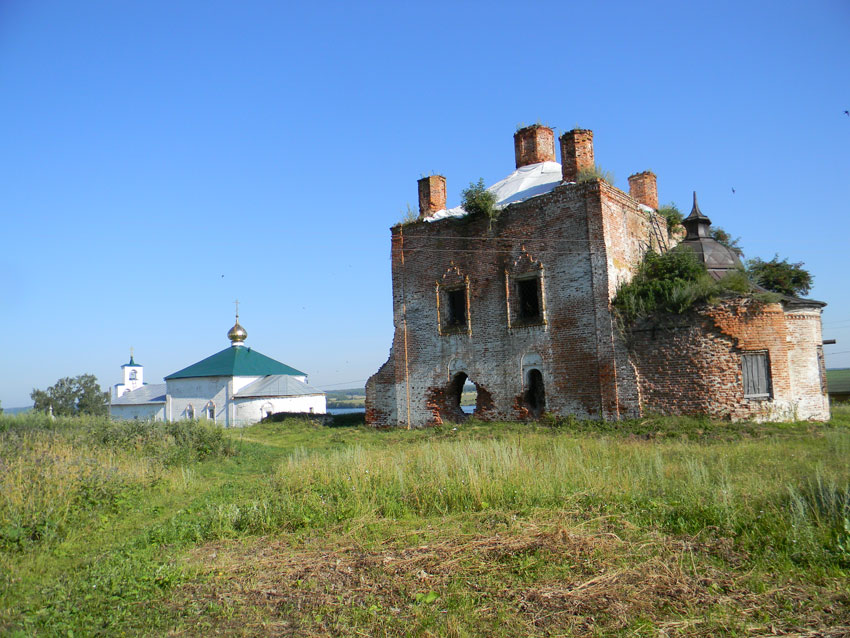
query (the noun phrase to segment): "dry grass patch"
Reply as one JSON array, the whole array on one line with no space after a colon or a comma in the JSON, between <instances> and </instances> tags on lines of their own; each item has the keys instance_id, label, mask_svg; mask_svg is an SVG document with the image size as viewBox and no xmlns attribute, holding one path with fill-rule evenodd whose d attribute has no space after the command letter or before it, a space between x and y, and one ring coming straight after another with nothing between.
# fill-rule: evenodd
<instances>
[{"instance_id":1,"label":"dry grass patch","mask_svg":"<svg viewBox=\"0 0 850 638\"><path fill-rule=\"evenodd\" d=\"M850 599L834 579L825 578L817 585L734 568L740 562L730 543L654 537L629 538L629 534L575 527L527 525L504 534L436 536L434 531L420 533L427 541L407 546L402 534L370 547L347 538L311 539L295 546L291 538L261 539L245 544L230 541L197 548L191 562L203 566L208 577L203 583L184 586L176 593L173 605L184 615L198 613L210 620L210 625L175 632L179 635L380 636L583 636L616 635L713 636L717 634L751 636L850 636Z\"/></svg>"}]
</instances>

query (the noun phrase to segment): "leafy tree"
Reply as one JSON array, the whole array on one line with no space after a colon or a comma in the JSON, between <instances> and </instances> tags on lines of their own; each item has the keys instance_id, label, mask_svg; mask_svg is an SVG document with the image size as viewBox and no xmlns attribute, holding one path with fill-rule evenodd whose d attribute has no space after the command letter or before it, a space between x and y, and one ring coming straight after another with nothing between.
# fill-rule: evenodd
<instances>
[{"instance_id":1,"label":"leafy tree","mask_svg":"<svg viewBox=\"0 0 850 638\"><path fill-rule=\"evenodd\" d=\"M813 277L803 266L803 262L790 263L785 259L780 260L777 254L771 261L764 261L759 258L749 260L747 264L747 273L753 281L767 290L790 296L798 296L807 294L811 289Z\"/></svg>"},{"instance_id":2,"label":"leafy tree","mask_svg":"<svg viewBox=\"0 0 850 638\"><path fill-rule=\"evenodd\" d=\"M678 208L675 203L672 202L657 209L657 213L665 218L667 227L668 233L681 226L684 216Z\"/></svg>"},{"instance_id":3,"label":"leafy tree","mask_svg":"<svg viewBox=\"0 0 850 638\"><path fill-rule=\"evenodd\" d=\"M3 409L0 401L0 414L4 413L3 412Z\"/></svg>"},{"instance_id":4,"label":"leafy tree","mask_svg":"<svg viewBox=\"0 0 850 638\"><path fill-rule=\"evenodd\" d=\"M467 189L462 190L462 206L470 215L481 214L487 215L492 220L496 217L497 213L495 208L496 200L496 196L490 191L486 189L483 178L476 183L472 181Z\"/></svg>"},{"instance_id":5,"label":"leafy tree","mask_svg":"<svg viewBox=\"0 0 850 638\"><path fill-rule=\"evenodd\" d=\"M712 226L710 233L711 237L736 253L739 257L743 254L743 250L739 245L740 237L733 238L730 234L721 227L717 226Z\"/></svg>"},{"instance_id":6,"label":"leafy tree","mask_svg":"<svg viewBox=\"0 0 850 638\"><path fill-rule=\"evenodd\" d=\"M107 410L107 403L108 393L102 391L95 376L90 374L84 374L73 378L67 377L58 380L56 384L44 390L34 389L31 394L35 411L47 412L52 408L53 414L59 416L70 416L82 414L105 415Z\"/></svg>"}]
</instances>

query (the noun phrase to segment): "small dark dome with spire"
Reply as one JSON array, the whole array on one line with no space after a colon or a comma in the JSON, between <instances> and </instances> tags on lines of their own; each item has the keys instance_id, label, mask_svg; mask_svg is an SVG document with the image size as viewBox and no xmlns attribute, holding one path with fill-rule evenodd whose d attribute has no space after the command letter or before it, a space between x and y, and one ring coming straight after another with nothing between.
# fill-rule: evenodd
<instances>
[{"instance_id":1,"label":"small dark dome with spire","mask_svg":"<svg viewBox=\"0 0 850 638\"><path fill-rule=\"evenodd\" d=\"M742 267L740 259L736 252L713 238L710 231L711 220L701 212L698 205L695 191L691 214L681 222L687 231L685 239L679 244L693 251L696 256L706 267L710 275L715 279L719 279L730 272Z\"/></svg>"}]
</instances>

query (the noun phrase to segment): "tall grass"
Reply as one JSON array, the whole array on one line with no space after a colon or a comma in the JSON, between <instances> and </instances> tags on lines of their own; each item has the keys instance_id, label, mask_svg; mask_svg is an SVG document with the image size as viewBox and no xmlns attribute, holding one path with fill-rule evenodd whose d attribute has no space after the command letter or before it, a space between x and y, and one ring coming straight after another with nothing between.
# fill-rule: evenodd
<instances>
[{"instance_id":1,"label":"tall grass","mask_svg":"<svg viewBox=\"0 0 850 638\"><path fill-rule=\"evenodd\" d=\"M708 534L737 537L748 549L785 552L791 560L847 563L845 527L850 519L850 472L841 459L850 451L844 433L827 433L830 450L798 444L789 456L789 442L775 440L744 442L731 451L726 445L708 446L682 442L665 444L515 435L501 440L467 441L432 441L416 447L391 450L348 449L327 455L295 453L280 467L273 484L283 498L299 503L308 518L433 516L496 509L526 514L540 508L575 512L579 518L590 513L621 515L640 523L654 525L669 533Z\"/></svg>"},{"instance_id":2,"label":"tall grass","mask_svg":"<svg viewBox=\"0 0 850 638\"><path fill-rule=\"evenodd\" d=\"M244 488L237 499L230 492L183 511L180 515L150 531L151 542L198 541L215 538L332 526L349 521L416 518L423 519L496 512L532 517L541 512L556 512L579 520L602 517L619 518L668 533L733 538L741 549L759 555L781 556L793 563L850 566L850 471L847 466L848 438L844 431L827 431L822 441L771 439L729 443L655 442L579 437L556 434L513 433L492 439L422 440L418 445L372 448L357 445L329 452L295 449L271 476Z\"/></svg>"},{"instance_id":3,"label":"tall grass","mask_svg":"<svg viewBox=\"0 0 850 638\"><path fill-rule=\"evenodd\" d=\"M46 541L62 540L73 524L95 512L116 511L161 478L164 468L212 456L232 453L233 447L230 439L224 437L220 429L203 422L158 423L136 422L115 422L102 417L60 418L53 420L44 415L30 414L16 417L0 417L0 550L21 550Z\"/></svg>"}]
</instances>

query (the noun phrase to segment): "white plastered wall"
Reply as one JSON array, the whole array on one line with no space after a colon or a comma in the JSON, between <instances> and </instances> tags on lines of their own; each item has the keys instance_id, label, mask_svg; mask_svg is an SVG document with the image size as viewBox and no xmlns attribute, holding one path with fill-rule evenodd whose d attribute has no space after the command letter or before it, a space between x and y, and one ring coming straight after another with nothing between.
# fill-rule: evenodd
<instances>
[{"instance_id":1,"label":"white plastered wall","mask_svg":"<svg viewBox=\"0 0 850 638\"><path fill-rule=\"evenodd\" d=\"M238 398L234 400L234 418L233 425L238 426L249 425L260 421L265 416L264 407L271 407L273 413L281 412L326 414L326 397L322 394L303 395L288 397L272 397Z\"/></svg>"},{"instance_id":2,"label":"white plastered wall","mask_svg":"<svg viewBox=\"0 0 850 638\"><path fill-rule=\"evenodd\" d=\"M167 380L167 392L170 399L167 420L174 421L189 418L189 407L194 408L194 418L205 418L207 405L212 401L215 406L215 421L226 427L231 425L227 409L228 400L232 393L230 386L231 377L196 377L180 379ZM246 379L255 380L259 377L239 377L235 379Z\"/></svg>"},{"instance_id":3,"label":"white plastered wall","mask_svg":"<svg viewBox=\"0 0 850 638\"><path fill-rule=\"evenodd\" d=\"M154 404L142 404L112 405L110 408L110 415L112 419L119 420L155 420L160 421L165 419L165 403L156 403Z\"/></svg>"}]
</instances>

